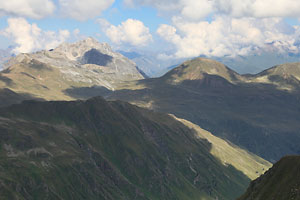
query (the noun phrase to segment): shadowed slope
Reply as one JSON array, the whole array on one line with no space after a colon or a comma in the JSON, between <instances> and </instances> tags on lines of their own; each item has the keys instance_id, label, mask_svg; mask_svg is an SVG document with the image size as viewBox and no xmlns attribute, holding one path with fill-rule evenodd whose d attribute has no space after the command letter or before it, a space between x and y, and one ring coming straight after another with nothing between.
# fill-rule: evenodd
<instances>
[{"instance_id":1,"label":"shadowed slope","mask_svg":"<svg viewBox=\"0 0 300 200\"><path fill-rule=\"evenodd\" d=\"M300 200L300 156L288 156L283 158L279 161L270 169L263 175L259 178L252 182L251 183L246 193L241 197L237 200L274 200L272 199L281 200Z\"/></svg>"},{"instance_id":2,"label":"shadowed slope","mask_svg":"<svg viewBox=\"0 0 300 200\"><path fill-rule=\"evenodd\" d=\"M240 195L249 182L248 178L231 166L225 166L210 154L210 145L206 140L196 137L196 133L168 115L160 114L133 106L123 102L107 102L101 98L94 98L87 101L61 102L44 102L26 101L22 104L0 109L0 149L0 196L6 199L126 199L173 199L184 200L213 199L217 198L230 200Z\"/></svg>"}]
</instances>

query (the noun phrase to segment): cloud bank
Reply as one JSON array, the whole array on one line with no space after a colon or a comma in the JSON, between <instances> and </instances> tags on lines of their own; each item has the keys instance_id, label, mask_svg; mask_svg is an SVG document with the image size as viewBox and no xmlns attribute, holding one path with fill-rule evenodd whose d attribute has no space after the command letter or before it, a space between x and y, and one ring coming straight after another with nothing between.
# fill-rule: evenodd
<instances>
[{"instance_id":1,"label":"cloud bank","mask_svg":"<svg viewBox=\"0 0 300 200\"><path fill-rule=\"evenodd\" d=\"M155 8L161 12L174 11L170 13L178 15L187 19L198 20L211 14L216 15L222 14L238 18L245 17L265 18L270 17L300 17L300 1L296 0L232 0L168 0L161 1L153 0L124 0L124 3L129 6L151 6Z\"/></svg>"},{"instance_id":2,"label":"cloud bank","mask_svg":"<svg viewBox=\"0 0 300 200\"><path fill-rule=\"evenodd\" d=\"M68 17L78 20L82 21L86 20L90 18L93 18L100 15L103 11L110 7L114 2L114 0L59 0L60 8L62 15Z\"/></svg>"},{"instance_id":3,"label":"cloud bank","mask_svg":"<svg viewBox=\"0 0 300 200\"><path fill-rule=\"evenodd\" d=\"M114 2L114 0L57 0L57 3L55 5L54 0L2 0L0 3L0 15L8 16L27 17L25 18L40 19L46 17L53 14L57 9L62 16L75 19L81 21L83 21L98 16L105 10L111 6ZM55 8L59 7L59 9Z\"/></svg>"},{"instance_id":4,"label":"cloud bank","mask_svg":"<svg viewBox=\"0 0 300 200\"><path fill-rule=\"evenodd\" d=\"M284 53L299 53L299 36L300 26L290 26L284 19L288 17L293 18L300 18L300 0L201 0L167 0L163 1L147 0L124 0L126 6L150 6L156 8L160 15L170 18L171 24L164 24L160 25L156 32L163 39L171 44L174 48L174 54L169 55L169 57L186 58L200 56L200 55L221 57L226 56L234 57L239 55L243 56L249 54L260 51L274 51ZM167 57L167 55L162 55L162 57Z\"/></svg>"},{"instance_id":5,"label":"cloud bank","mask_svg":"<svg viewBox=\"0 0 300 200\"><path fill-rule=\"evenodd\" d=\"M0 3L0 16L2 15L15 16L27 17L35 19L40 19L47 16L52 14L55 10L56 7L54 3L50 0L1 0Z\"/></svg>"},{"instance_id":6,"label":"cloud bank","mask_svg":"<svg viewBox=\"0 0 300 200\"><path fill-rule=\"evenodd\" d=\"M297 39L300 35L300 27L285 27L287 26L284 21L278 18L271 18L259 20L252 18L243 18L239 19L233 18L218 17L211 22L202 21L198 22L174 21L173 26L164 24L158 28L157 33L164 39L174 45L176 49L175 56L179 58L195 57L200 55L221 57L225 56L229 56L233 57L238 55L243 56L251 53L251 52L272 47L272 49L281 52L299 53L299 49L298 46L299 42Z\"/></svg>"}]
</instances>

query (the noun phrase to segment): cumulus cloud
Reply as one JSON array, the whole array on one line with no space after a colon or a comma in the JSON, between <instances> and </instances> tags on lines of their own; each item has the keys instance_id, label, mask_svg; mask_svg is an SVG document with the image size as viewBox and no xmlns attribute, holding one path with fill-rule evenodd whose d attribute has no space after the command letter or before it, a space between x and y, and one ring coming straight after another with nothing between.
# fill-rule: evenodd
<instances>
[{"instance_id":1,"label":"cumulus cloud","mask_svg":"<svg viewBox=\"0 0 300 200\"><path fill-rule=\"evenodd\" d=\"M99 15L105 10L111 6L114 2L114 0L59 0L60 7L61 13L67 17L68 17L76 19L82 21L86 20L90 18L93 18Z\"/></svg>"},{"instance_id":2,"label":"cumulus cloud","mask_svg":"<svg viewBox=\"0 0 300 200\"><path fill-rule=\"evenodd\" d=\"M297 26L286 28L287 24L281 19L277 18L270 18L259 20L252 18L232 18L223 16L217 18L211 22L204 21L196 22L188 22L178 19L173 22L174 26L168 25L160 25L156 33L175 46L176 50L175 57L180 58L194 57L202 55L219 57L226 56L246 55L254 51L272 46L274 48L278 51L297 53L299 52L297 44L300 42L295 39L300 37L300 27Z\"/></svg>"},{"instance_id":3,"label":"cumulus cloud","mask_svg":"<svg viewBox=\"0 0 300 200\"><path fill-rule=\"evenodd\" d=\"M23 18L9 18L7 22L8 22L8 27L0 33L6 36L12 38L15 43L16 43L17 47L13 49L13 52L17 54L20 53L26 53L42 49L50 49L55 47L66 40L70 35L69 30L61 30L57 33L52 31L44 31L39 28L36 24L30 24Z\"/></svg>"},{"instance_id":4,"label":"cumulus cloud","mask_svg":"<svg viewBox=\"0 0 300 200\"><path fill-rule=\"evenodd\" d=\"M53 13L55 9L55 4L50 0L1 0L0 3L0 15L4 15L17 16L27 17L37 19L39 19L49 15Z\"/></svg>"},{"instance_id":5,"label":"cumulus cloud","mask_svg":"<svg viewBox=\"0 0 300 200\"><path fill-rule=\"evenodd\" d=\"M150 34L149 30L141 21L133 19L128 19L117 26L111 24L105 20L103 19L99 19L98 22L106 36L114 43L119 44L128 44L134 46L144 46L149 43L152 39L152 35Z\"/></svg>"}]
</instances>

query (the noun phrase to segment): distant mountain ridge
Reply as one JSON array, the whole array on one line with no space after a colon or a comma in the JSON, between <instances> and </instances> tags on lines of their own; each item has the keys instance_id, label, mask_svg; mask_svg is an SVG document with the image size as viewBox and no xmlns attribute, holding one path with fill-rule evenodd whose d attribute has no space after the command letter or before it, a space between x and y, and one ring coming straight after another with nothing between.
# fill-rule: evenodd
<instances>
[{"instance_id":1,"label":"distant mountain ridge","mask_svg":"<svg viewBox=\"0 0 300 200\"><path fill-rule=\"evenodd\" d=\"M205 74L217 76L222 78L229 82L234 84L253 83L260 83L271 84L276 86L280 89L286 89L291 90L296 87L300 87L300 63L288 63L276 66L256 74L241 75L219 62L210 59L204 58L197 58L185 62L166 73L162 78L164 79L168 79L173 82L179 82L191 80L200 80L204 78Z\"/></svg>"}]
</instances>

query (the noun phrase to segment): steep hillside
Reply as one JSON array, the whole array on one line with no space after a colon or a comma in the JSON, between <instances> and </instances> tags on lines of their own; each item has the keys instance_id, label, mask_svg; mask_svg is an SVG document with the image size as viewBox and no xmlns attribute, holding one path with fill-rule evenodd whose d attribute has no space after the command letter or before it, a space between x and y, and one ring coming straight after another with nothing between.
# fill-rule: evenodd
<instances>
[{"instance_id":1,"label":"steep hillside","mask_svg":"<svg viewBox=\"0 0 300 200\"><path fill-rule=\"evenodd\" d=\"M6 199L165 199L176 199L180 200L191 199L233 199L239 196L246 188L249 182L247 177L230 165L224 165L210 153L211 145L205 140L197 137L196 133L171 117L164 114L159 114L121 102L107 102L101 98L94 98L86 101L60 102L43 102L27 101L21 104L0 109L0 170L0 197Z\"/></svg>"},{"instance_id":2,"label":"steep hillside","mask_svg":"<svg viewBox=\"0 0 300 200\"><path fill-rule=\"evenodd\" d=\"M5 70L0 73L0 88L8 88L18 93L27 93L44 99L51 100L65 99L68 100L93 96L88 90L94 89L104 95L110 90L114 90L125 81L129 81L143 79L144 77L140 71L133 62L120 54L112 51L108 44L102 44L91 38L72 44L65 43L54 49L42 51L31 54L21 54L16 57L11 59L7 64ZM83 92L82 88L87 88Z\"/></svg>"},{"instance_id":3,"label":"steep hillside","mask_svg":"<svg viewBox=\"0 0 300 200\"><path fill-rule=\"evenodd\" d=\"M217 136L227 140L239 146L247 149L251 152L264 158L272 162L275 162L285 155L296 154L300 154L300 136L299 132L300 128L300 109L299 105L300 95L300 91L298 87L294 87L288 90L279 88L277 84L272 83L260 82L252 80L253 76L242 76L228 69L222 64L206 59L196 59L184 63L160 78L137 81L127 85L121 90L116 91L110 95L109 99L119 99L162 112L170 113L180 118L186 119L213 133Z\"/></svg>"},{"instance_id":4,"label":"steep hillside","mask_svg":"<svg viewBox=\"0 0 300 200\"><path fill-rule=\"evenodd\" d=\"M246 193L241 197L237 200L274 200L272 199L281 200L300 200L300 156L288 156L283 158L278 162L269 170L263 175L259 178L251 183Z\"/></svg>"},{"instance_id":5,"label":"steep hillside","mask_svg":"<svg viewBox=\"0 0 300 200\"><path fill-rule=\"evenodd\" d=\"M253 154L249 153L249 152L234 145L229 142L215 136L211 133L192 123L188 121L183 119L177 118L173 116L174 118L182 123L196 132L198 137L205 139L211 144L211 148L210 152L225 165L232 165L237 169L242 172L251 179L256 179L268 169L272 166L269 162Z\"/></svg>"}]
</instances>

